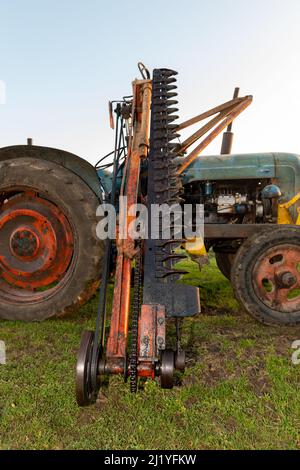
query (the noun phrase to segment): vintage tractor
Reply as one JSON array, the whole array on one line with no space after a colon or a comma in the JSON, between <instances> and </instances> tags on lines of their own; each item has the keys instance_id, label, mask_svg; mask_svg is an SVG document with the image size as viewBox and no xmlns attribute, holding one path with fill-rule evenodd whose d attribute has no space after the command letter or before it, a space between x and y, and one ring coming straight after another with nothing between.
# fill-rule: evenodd
<instances>
[{"instance_id":1,"label":"vintage tractor","mask_svg":"<svg viewBox=\"0 0 300 470\"><path fill-rule=\"evenodd\" d=\"M110 103L111 126L115 129L115 150L94 168L83 159L64 151L31 145L0 148L0 318L11 320L43 320L55 315L63 315L76 309L93 295L101 282L98 314L95 332L87 331L83 333L77 364L77 401L81 406L95 402L103 375L120 374L130 378L131 390L136 391L138 377L159 378L162 388L172 388L174 370L184 370L185 358L180 346L180 320L200 312L199 292L197 287L180 282L185 270L179 262L189 257L203 264L210 249L214 250L219 268L231 281L237 298L243 307L258 320L266 324L294 325L300 322L300 242L298 201L300 197L300 155L284 153L231 154L233 120L253 101L251 96L239 97L237 88L233 99L182 123L177 123L176 72L168 69L155 69L151 78L147 69L140 63L141 79L133 80L133 95ZM133 237L129 228L140 216L129 209L136 203L147 208L147 228L153 227L153 206L181 207L192 206L191 226L196 225L197 211L202 211L205 232L194 237L177 237L178 228L182 229L182 218L174 210L168 224L169 236L165 237L161 217L158 224L158 237ZM96 225L107 216L107 211L99 212L99 206L109 203L117 209L116 224L116 239L110 235L104 240L97 235ZM113 272L115 281L109 333L106 339L107 282ZM216 156L199 156L209 143L224 131L221 154ZM178 339L176 348L167 348L166 325L171 317L176 320ZM180 143L179 132L204 120L201 128Z\"/></svg>"}]
</instances>

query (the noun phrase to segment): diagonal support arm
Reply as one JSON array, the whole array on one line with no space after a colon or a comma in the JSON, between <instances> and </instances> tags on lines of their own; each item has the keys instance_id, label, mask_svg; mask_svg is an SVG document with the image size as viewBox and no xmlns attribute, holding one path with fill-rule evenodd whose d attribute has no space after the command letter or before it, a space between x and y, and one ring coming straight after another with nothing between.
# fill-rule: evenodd
<instances>
[{"instance_id":1,"label":"diagonal support arm","mask_svg":"<svg viewBox=\"0 0 300 470\"><path fill-rule=\"evenodd\" d=\"M224 119L188 156L184 158L178 170L178 174L180 174L189 166L193 163L193 162L206 147L229 125L251 104L253 97L250 95L243 98L239 98L232 100L209 111L187 121L181 124L178 128L178 130L185 128L219 112L219 114L183 143L181 147L176 151L179 153L187 148L194 143L213 127L221 120Z\"/></svg>"}]
</instances>

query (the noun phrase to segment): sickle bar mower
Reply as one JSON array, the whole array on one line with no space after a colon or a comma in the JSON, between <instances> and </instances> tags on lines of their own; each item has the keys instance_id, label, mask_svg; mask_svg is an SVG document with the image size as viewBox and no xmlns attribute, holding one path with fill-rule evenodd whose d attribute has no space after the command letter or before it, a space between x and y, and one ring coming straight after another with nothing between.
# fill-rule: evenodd
<instances>
[{"instance_id":1,"label":"sickle bar mower","mask_svg":"<svg viewBox=\"0 0 300 470\"><path fill-rule=\"evenodd\" d=\"M187 251L192 250L196 242L177 237L178 228L182 229L180 215L175 211L168 227L169 233L167 239L160 225L158 238L135 239L129 229L138 214L130 212L130 207L137 203L144 203L147 208L149 233L153 222L152 212L155 205L165 205L179 208L184 201L183 196L184 191L182 173L193 162L200 152L250 104L251 97L237 98L179 125L177 123L176 72L168 69L155 69L151 81L148 71L143 68L143 80L134 80L133 85L133 97L117 103L116 146L114 154L112 187L106 201L119 207L116 247L117 251L115 281L109 333L105 339L106 315L106 293L113 242L110 238L106 239L104 266L100 291L99 307L96 330L83 333L77 361L76 392L78 405L85 406L96 401L102 377L117 374L130 379L131 392L136 392L138 377L158 379L162 388L172 388L175 370L183 371L185 367L185 355L180 346L179 323L183 317L195 315L201 311L198 288L177 282L186 271L176 269L176 262L186 258L186 251L179 250L185 245ZM216 116L182 144L177 143L180 130L212 116ZM176 351L167 346L166 327L169 318L175 318L178 334ZM187 156L183 157L187 149L212 129L212 132ZM123 199L118 196L127 196L127 205L123 207ZM197 256L203 256L205 252L204 246ZM133 283L133 298L131 303L131 287ZM123 137L124 127L127 131L127 137Z\"/></svg>"},{"instance_id":2,"label":"sickle bar mower","mask_svg":"<svg viewBox=\"0 0 300 470\"><path fill-rule=\"evenodd\" d=\"M41 321L50 317L74 312L96 292L101 277L98 312L95 331L84 331L78 356L76 382L77 400L81 406L95 402L103 376L118 374L129 380L132 392L136 392L138 377L157 379L163 388L172 388L174 370L184 371L185 358L179 342L182 318L200 313L199 291L195 286L179 282L192 259L201 267L207 260L207 252L213 249L219 269L231 282L236 298L244 309L261 323L275 325L298 325L300 321L300 155L287 153L231 154L232 138L232 121L252 103L252 96L240 97L236 88L233 99L178 124L176 72L168 69L155 69L151 78L146 68L139 63L142 79L133 81L133 95L110 103L110 122L115 131L115 146L112 163L101 160L95 168L82 158L63 150L33 145L32 139L28 139L28 144L0 148L0 318L6 320ZM221 155L201 155L204 149L224 130ZM106 319L108 278L113 274L115 279L112 307ZM98 228L106 219L117 223L109 224L109 237L98 236ZM176 322L177 342L168 340L167 325ZM200 128L180 141L179 136L192 125ZM199 213L204 229L197 233ZM192 217L185 218L189 206Z\"/></svg>"}]
</instances>

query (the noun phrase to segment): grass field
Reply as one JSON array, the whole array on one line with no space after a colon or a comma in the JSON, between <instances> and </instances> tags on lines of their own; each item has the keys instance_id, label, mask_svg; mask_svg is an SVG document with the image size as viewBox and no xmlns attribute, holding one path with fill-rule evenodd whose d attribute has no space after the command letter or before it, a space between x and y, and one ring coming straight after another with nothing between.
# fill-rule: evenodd
<instances>
[{"instance_id":1,"label":"grass field","mask_svg":"<svg viewBox=\"0 0 300 470\"><path fill-rule=\"evenodd\" d=\"M96 405L85 409L78 409L74 395L74 378L75 358L82 330L94 328L97 299L94 299L73 317L32 324L0 322L0 339L7 343L7 365L0 365L0 448L5 449L252 449L300 449L300 366L291 365L291 343L300 337L300 328L277 328L261 326L242 312L233 298L230 284L218 271L212 258L211 264L200 273L193 272L189 275L201 288L203 313L197 317L185 320L183 332L183 345L187 351L188 365L185 375L176 379L182 384L171 391L162 391L155 382L147 382L136 396L130 394L129 387L118 377L111 378L109 387L103 390ZM170 336L174 335L174 326L170 325Z\"/></svg>"}]
</instances>

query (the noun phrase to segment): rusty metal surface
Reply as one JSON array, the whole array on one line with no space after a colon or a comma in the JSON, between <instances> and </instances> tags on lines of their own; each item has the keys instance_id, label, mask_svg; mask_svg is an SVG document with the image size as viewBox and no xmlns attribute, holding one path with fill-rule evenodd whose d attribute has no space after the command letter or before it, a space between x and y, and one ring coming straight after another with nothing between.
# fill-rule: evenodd
<instances>
[{"instance_id":1,"label":"rusty metal surface","mask_svg":"<svg viewBox=\"0 0 300 470\"><path fill-rule=\"evenodd\" d=\"M157 306L156 309L156 348L155 353L157 357L161 351L165 349L166 345L166 316L165 307L163 306Z\"/></svg>"},{"instance_id":2,"label":"rusty metal surface","mask_svg":"<svg viewBox=\"0 0 300 470\"><path fill-rule=\"evenodd\" d=\"M128 376L130 373L130 368L124 359L125 358L121 358L114 357L112 358L108 358L105 360L100 361L99 368L99 375L124 375ZM137 369L137 373L139 377L150 377L154 379L155 375L155 370L152 363L150 361L146 362L139 363Z\"/></svg>"},{"instance_id":3,"label":"rusty metal surface","mask_svg":"<svg viewBox=\"0 0 300 470\"><path fill-rule=\"evenodd\" d=\"M165 347L166 340L165 317L165 307L162 305L147 305L143 304L139 321L139 345L138 349L139 365L144 361L150 361L152 362L158 359L159 354Z\"/></svg>"},{"instance_id":4,"label":"rusty metal surface","mask_svg":"<svg viewBox=\"0 0 300 470\"><path fill-rule=\"evenodd\" d=\"M117 261L114 290L112 310L111 320L110 331L107 343L106 356L108 357L119 356L119 355L123 356L126 348L126 339L124 330L120 332L121 321L121 308L122 306L121 301L122 297L123 277L123 264L124 258L123 254L117 256ZM125 306L122 307L126 308Z\"/></svg>"},{"instance_id":5,"label":"rusty metal surface","mask_svg":"<svg viewBox=\"0 0 300 470\"><path fill-rule=\"evenodd\" d=\"M116 375L124 375L126 367L126 363L125 358L119 357L109 357L104 360L100 361L99 366L99 373L102 375L106 374L109 375L113 374Z\"/></svg>"},{"instance_id":6,"label":"rusty metal surface","mask_svg":"<svg viewBox=\"0 0 300 470\"><path fill-rule=\"evenodd\" d=\"M141 310L141 314L139 320L139 346L138 351L139 361L150 360L155 357L156 346L155 343L156 319L156 306L148 305L143 305Z\"/></svg>"},{"instance_id":7,"label":"rusty metal surface","mask_svg":"<svg viewBox=\"0 0 300 470\"><path fill-rule=\"evenodd\" d=\"M247 238L255 234L262 233L260 232L268 230L272 231L276 230L277 225L269 224L205 224L204 229L204 235L205 239L212 239L225 238L223 239Z\"/></svg>"},{"instance_id":8,"label":"rusty metal surface","mask_svg":"<svg viewBox=\"0 0 300 470\"><path fill-rule=\"evenodd\" d=\"M41 289L51 288L53 283L59 283L65 274L71 261L73 254L74 242L72 229L67 219L57 206L31 192L24 192L11 198L1 206L0 217L0 263L2 267L0 276L1 280L7 283L7 291L11 292L12 288L18 288L22 289L21 301L36 296L41 297ZM5 292L5 285L2 281L1 291Z\"/></svg>"},{"instance_id":9,"label":"rusty metal surface","mask_svg":"<svg viewBox=\"0 0 300 470\"><path fill-rule=\"evenodd\" d=\"M110 331L107 346L106 354L107 358L114 357L125 357L126 353L130 304L130 297L131 275L132 260L135 254L135 241L131 238L128 229L135 218L136 217L128 212L131 206L137 202L139 183L140 165L141 159L147 155L150 115L151 89L151 80L137 80L133 82L133 131L130 140L130 146L122 183L121 195L127 196L127 211L124 213L121 209L120 214L122 224L126 229L125 237L119 235L117 242L118 255L117 256L117 264L113 302Z\"/></svg>"},{"instance_id":10,"label":"rusty metal surface","mask_svg":"<svg viewBox=\"0 0 300 470\"><path fill-rule=\"evenodd\" d=\"M253 283L255 291L261 301L270 307L280 312L297 312L300 308L300 274L299 270L300 256L300 246L290 245L287 243L269 249L257 260L253 269Z\"/></svg>"}]
</instances>

